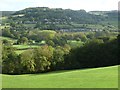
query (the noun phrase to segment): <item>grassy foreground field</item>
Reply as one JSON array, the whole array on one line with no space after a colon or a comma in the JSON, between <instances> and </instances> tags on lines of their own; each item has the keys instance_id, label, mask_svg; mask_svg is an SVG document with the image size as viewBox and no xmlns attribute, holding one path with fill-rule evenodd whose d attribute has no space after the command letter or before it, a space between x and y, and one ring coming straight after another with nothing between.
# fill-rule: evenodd
<instances>
[{"instance_id":1,"label":"grassy foreground field","mask_svg":"<svg viewBox=\"0 0 120 90\"><path fill-rule=\"evenodd\" d=\"M20 75L2 75L2 81L3 79L2 87L5 88L117 88L118 86L118 66L111 66L113 67L108 67L92 69L77 70L63 71L52 72L44 74L36 74Z\"/></svg>"}]
</instances>

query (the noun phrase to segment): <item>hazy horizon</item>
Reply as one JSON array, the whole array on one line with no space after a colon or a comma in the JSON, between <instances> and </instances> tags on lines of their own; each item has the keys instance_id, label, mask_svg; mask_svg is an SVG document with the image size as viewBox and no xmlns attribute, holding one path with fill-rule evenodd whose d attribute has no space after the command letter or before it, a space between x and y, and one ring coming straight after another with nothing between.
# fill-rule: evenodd
<instances>
[{"instance_id":1,"label":"hazy horizon","mask_svg":"<svg viewBox=\"0 0 120 90\"><path fill-rule=\"evenodd\" d=\"M87 11L105 11L118 10L118 4L119 0L83 0L85 1L81 0L42 0L38 1L30 0L23 0L25 1L21 0L3 0L5 1L1 1L0 6L0 11L17 11L22 10L26 8L35 7L44 7L55 8L70 9L75 10L79 10L83 9Z\"/></svg>"},{"instance_id":2,"label":"hazy horizon","mask_svg":"<svg viewBox=\"0 0 120 90\"><path fill-rule=\"evenodd\" d=\"M2 10L2 11L15 11L16 12L17 11L23 10L28 8L38 8L38 7L27 7L19 10ZM91 10L91 11L116 11L117 9L114 9L114 10ZM86 12L91 12L84 9L79 9L79 10L85 10ZM55 8L48 7L48 8L50 8L50 9L55 9ZM74 9L70 9L69 7L68 9L70 9L70 10L74 10ZM65 10L64 8L61 9ZM44 7L47 7L47 6L44 6ZM77 11L76 9L75 11ZM67 9L67 8L66 8ZM1 10L0 11L1 11Z\"/></svg>"}]
</instances>

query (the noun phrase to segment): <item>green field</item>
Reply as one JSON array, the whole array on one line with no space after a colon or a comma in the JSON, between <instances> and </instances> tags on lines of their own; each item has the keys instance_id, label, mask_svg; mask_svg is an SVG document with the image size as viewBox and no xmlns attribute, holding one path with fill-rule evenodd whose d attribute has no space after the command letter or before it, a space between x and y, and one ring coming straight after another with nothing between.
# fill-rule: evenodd
<instances>
[{"instance_id":1,"label":"green field","mask_svg":"<svg viewBox=\"0 0 120 90\"><path fill-rule=\"evenodd\" d=\"M67 43L73 48L81 46L84 44L82 41L70 40L68 40Z\"/></svg>"},{"instance_id":2,"label":"green field","mask_svg":"<svg viewBox=\"0 0 120 90\"><path fill-rule=\"evenodd\" d=\"M16 41L16 39L14 39L7 37L0 36L0 39L5 39L9 41Z\"/></svg>"},{"instance_id":3,"label":"green field","mask_svg":"<svg viewBox=\"0 0 120 90\"><path fill-rule=\"evenodd\" d=\"M52 72L44 74L35 74L19 75L2 75L2 81L3 79L2 87L5 88L117 88L118 86L118 66L111 66L113 67L108 67L92 69L75 70L66 71L68 70Z\"/></svg>"},{"instance_id":4,"label":"green field","mask_svg":"<svg viewBox=\"0 0 120 90\"><path fill-rule=\"evenodd\" d=\"M22 49L20 50L24 49L27 49L39 47L38 45L14 45L12 46L18 49Z\"/></svg>"},{"instance_id":5,"label":"green field","mask_svg":"<svg viewBox=\"0 0 120 90\"><path fill-rule=\"evenodd\" d=\"M31 49L39 47L38 45L13 45L13 48L14 46L17 50L14 51L18 54L24 53L23 52L28 50Z\"/></svg>"},{"instance_id":6,"label":"green field","mask_svg":"<svg viewBox=\"0 0 120 90\"><path fill-rule=\"evenodd\" d=\"M38 45L13 45L13 48L14 46L17 50L14 51L18 54L24 53L23 52L28 50L31 49L39 47Z\"/></svg>"},{"instance_id":7,"label":"green field","mask_svg":"<svg viewBox=\"0 0 120 90\"><path fill-rule=\"evenodd\" d=\"M28 50L16 50L15 52L18 54L20 54Z\"/></svg>"}]
</instances>

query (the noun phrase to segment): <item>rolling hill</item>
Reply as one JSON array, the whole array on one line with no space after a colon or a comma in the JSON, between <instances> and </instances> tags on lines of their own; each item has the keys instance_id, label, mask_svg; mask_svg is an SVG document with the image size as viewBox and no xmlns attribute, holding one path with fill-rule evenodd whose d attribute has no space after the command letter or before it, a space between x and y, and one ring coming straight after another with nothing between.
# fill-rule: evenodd
<instances>
[{"instance_id":1,"label":"rolling hill","mask_svg":"<svg viewBox=\"0 0 120 90\"><path fill-rule=\"evenodd\" d=\"M81 26L77 27L76 24L100 24L105 25L103 24L109 25L113 25L117 24L118 16L118 12L117 10L111 11L93 11L87 12L84 10L74 10L68 9L56 8L40 7L36 7L34 8L26 8L26 9L14 12L6 12L8 11L4 12L3 10L3 16L7 14L8 18L8 22L10 22L14 21L14 23L19 24L17 23L22 24L29 26L30 25L31 27L31 25L36 28L40 28L40 26L43 30L43 27L41 26L48 27L50 29L54 29L58 28L56 29L67 28L78 28Z\"/></svg>"},{"instance_id":2,"label":"rolling hill","mask_svg":"<svg viewBox=\"0 0 120 90\"><path fill-rule=\"evenodd\" d=\"M64 71L58 71L42 74L35 74L19 75L2 75L2 82L3 88L117 88L118 86L118 66L112 66L110 67L106 67L91 69L76 70Z\"/></svg>"}]
</instances>

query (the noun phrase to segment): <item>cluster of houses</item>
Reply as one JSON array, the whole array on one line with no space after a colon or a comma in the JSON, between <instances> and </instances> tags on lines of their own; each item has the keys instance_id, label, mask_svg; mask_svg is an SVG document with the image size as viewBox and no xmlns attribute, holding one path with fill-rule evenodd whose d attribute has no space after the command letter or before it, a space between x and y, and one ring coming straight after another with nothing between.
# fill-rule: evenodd
<instances>
[{"instance_id":1,"label":"cluster of houses","mask_svg":"<svg viewBox=\"0 0 120 90\"><path fill-rule=\"evenodd\" d=\"M64 32L86 32L93 31L91 32L103 31L102 29L96 29L84 28L79 28L77 29L62 29L59 31Z\"/></svg>"}]
</instances>

